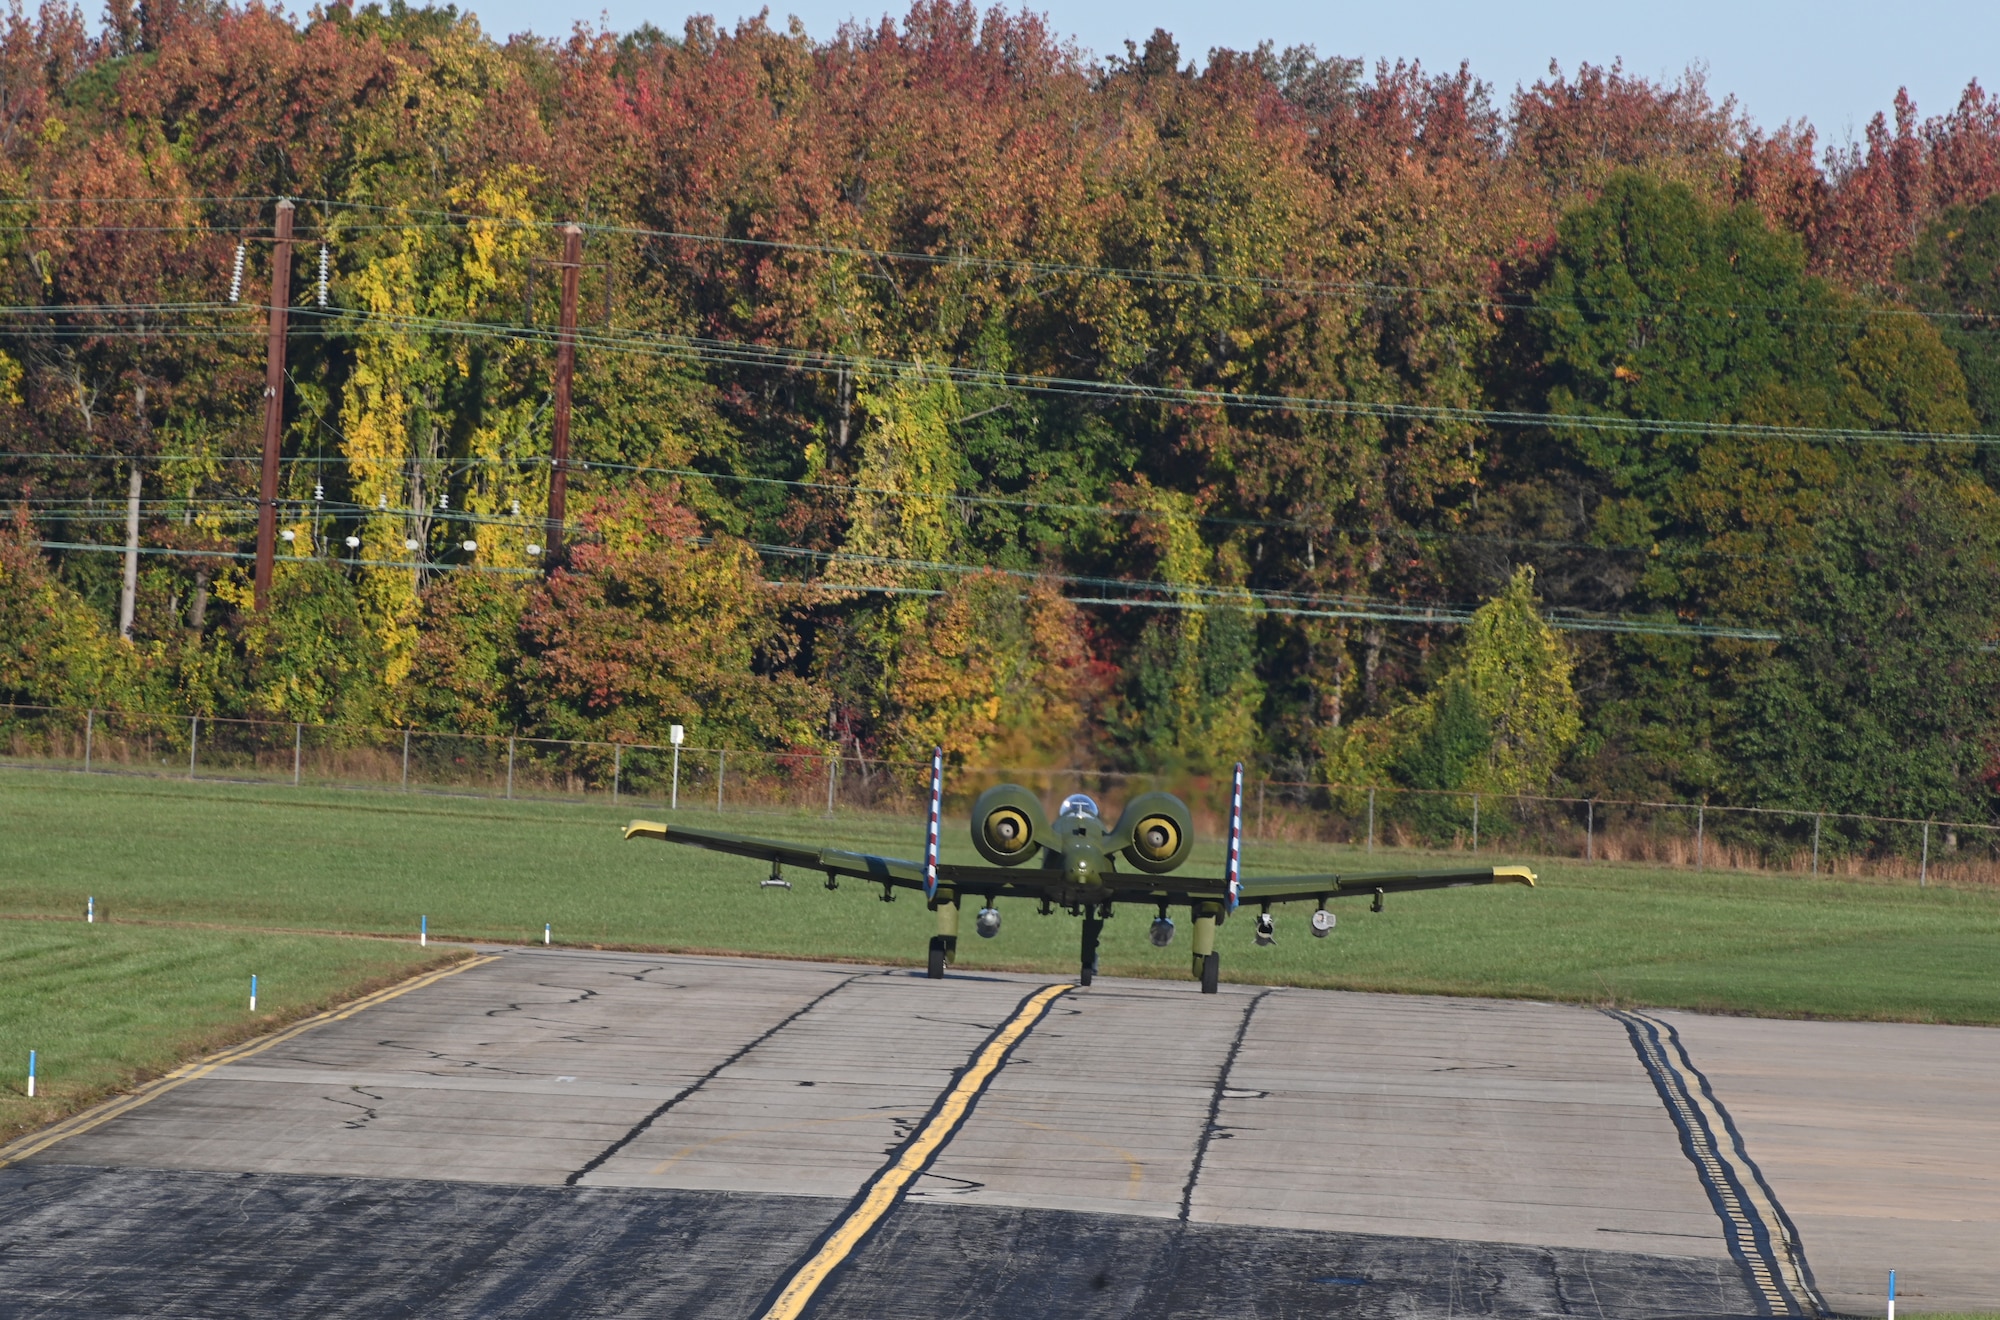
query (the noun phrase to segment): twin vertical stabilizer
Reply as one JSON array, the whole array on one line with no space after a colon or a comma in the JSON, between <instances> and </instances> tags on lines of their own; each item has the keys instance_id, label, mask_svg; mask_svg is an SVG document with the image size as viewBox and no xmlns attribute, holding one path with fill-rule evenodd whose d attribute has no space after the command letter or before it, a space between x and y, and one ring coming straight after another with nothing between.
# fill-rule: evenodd
<instances>
[{"instance_id":1,"label":"twin vertical stabilizer","mask_svg":"<svg viewBox=\"0 0 2000 1320\"><path fill-rule=\"evenodd\" d=\"M928 817L923 873L923 885L927 901L935 899L939 878L939 859L943 763L942 748L934 748L931 771Z\"/></svg>"},{"instance_id":2,"label":"twin vertical stabilizer","mask_svg":"<svg viewBox=\"0 0 2000 1320\"><path fill-rule=\"evenodd\" d=\"M1241 852L1244 770L1242 762L1234 765L1225 875L1227 891L1225 914L1234 911L1239 904L1241 887Z\"/></svg>"}]
</instances>

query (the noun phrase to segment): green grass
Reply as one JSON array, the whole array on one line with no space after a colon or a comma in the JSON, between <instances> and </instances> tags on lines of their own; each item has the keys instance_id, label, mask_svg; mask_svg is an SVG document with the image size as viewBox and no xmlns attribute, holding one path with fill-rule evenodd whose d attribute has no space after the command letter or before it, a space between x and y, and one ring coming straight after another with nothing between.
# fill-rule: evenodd
<instances>
[{"instance_id":1,"label":"green grass","mask_svg":"<svg viewBox=\"0 0 2000 1320\"><path fill-rule=\"evenodd\" d=\"M0 915L79 917L90 893L116 929L134 922L413 936L421 914L443 938L537 941L549 921L559 942L900 962L920 962L933 919L908 893L891 905L853 881L828 894L816 876L794 873L795 891L759 889L763 865L648 841L622 842L617 826L658 809L155 781L0 771ZM1492 887L1392 897L1383 915L1346 901L1331 939L1310 938L1303 907L1279 908L1279 945L1258 951L1242 918L1222 931L1225 977L1265 983L1655 1005L1758 1014L2000 1024L2000 892L1750 873L1719 873L1546 861L1542 888ZM999 939L960 938L961 967L1074 972L1077 923L1011 903ZM917 855L920 824L864 817L731 815L722 823L746 832ZM1126 908L1107 926L1102 966L1109 975L1186 976L1186 934L1164 952L1146 943L1147 912ZM1421 856L1251 841L1244 852L1248 872L1421 865ZM947 835L946 858L974 859L962 823ZM1220 860L1213 843L1193 864L1212 869Z\"/></svg>"},{"instance_id":2,"label":"green grass","mask_svg":"<svg viewBox=\"0 0 2000 1320\"><path fill-rule=\"evenodd\" d=\"M0 1141L74 1111L124 1086L347 997L373 983L401 978L438 959L441 951L376 939L262 932L0 918ZM36 1098L24 1094L28 1050L39 1053ZM258 1013L248 1012L249 977L259 975ZM11 878L17 849L0 850Z\"/></svg>"}]
</instances>

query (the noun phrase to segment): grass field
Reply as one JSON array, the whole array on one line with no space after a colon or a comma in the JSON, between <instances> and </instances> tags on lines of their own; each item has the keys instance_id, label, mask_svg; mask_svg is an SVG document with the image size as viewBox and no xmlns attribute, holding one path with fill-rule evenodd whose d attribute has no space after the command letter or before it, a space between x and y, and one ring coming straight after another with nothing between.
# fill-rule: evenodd
<instances>
[{"instance_id":1,"label":"grass field","mask_svg":"<svg viewBox=\"0 0 2000 1320\"><path fill-rule=\"evenodd\" d=\"M658 809L235 786L14 771L0 774L0 917L80 918L91 894L113 929L146 922L242 929L414 936L422 915L442 938L538 941L547 921L559 942L920 962L933 919L915 897L884 905L875 891L852 882L829 894L814 875L794 874L795 891L758 888L762 864L619 837L619 824ZM1277 947L1254 949L1247 919L1222 931L1225 977L1267 983L1643 1004L1759 1014L2000 1024L2000 891L1543 861L1541 888L1498 887L1398 896L1377 916L1357 901L1337 905L1342 922L1331 939L1310 939L1301 907L1280 910ZM1014 903L996 940L961 937L961 965L1073 973L1077 923ZM722 816L729 829L917 855L920 825L878 818ZM1187 971L1185 938L1163 952L1146 943L1147 914L1127 908L1107 926L1102 965L1108 975L1182 976ZM1246 842L1246 871L1417 866L1420 855L1358 852ZM947 833L946 858L974 859L962 823Z\"/></svg>"},{"instance_id":2,"label":"grass field","mask_svg":"<svg viewBox=\"0 0 2000 1320\"><path fill-rule=\"evenodd\" d=\"M300 1016L380 982L401 978L449 953L390 941L314 935L10 918L0 926L0 1141L58 1118L134 1081ZM37 1097L24 1095L28 1050L39 1053ZM249 977L259 975L258 1012L248 1010ZM10 874L15 850L5 849Z\"/></svg>"}]
</instances>

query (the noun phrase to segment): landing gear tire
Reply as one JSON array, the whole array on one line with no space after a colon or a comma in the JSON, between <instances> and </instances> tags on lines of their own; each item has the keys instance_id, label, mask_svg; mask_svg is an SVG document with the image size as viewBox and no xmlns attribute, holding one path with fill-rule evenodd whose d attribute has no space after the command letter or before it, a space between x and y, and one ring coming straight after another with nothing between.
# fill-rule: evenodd
<instances>
[{"instance_id":1,"label":"landing gear tire","mask_svg":"<svg viewBox=\"0 0 2000 1320\"><path fill-rule=\"evenodd\" d=\"M1079 981L1082 987L1090 987L1097 969L1098 948L1103 922L1099 917L1087 917L1083 923Z\"/></svg>"},{"instance_id":2,"label":"landing gear tire","mask_svg":"<svg viewBox=\"0 0 2000 1320\"><path fill-rule=\"evenodd\" d=\"M1201 979L1201 994L1215 994L1219 992L1219 953L1210 953L1202 960Z\"/></svg>"},{"instance_id":3,"label":"landing gear tire","mask_svg":"<svg viewBox=\"0 0 2000 1320\"><path fill-rule=\"evenodd\" d=\"M947 960L947 949L944 937L933 936L929 948L927 975L931 979L944 979Z\"/></svg>"}]
</instances>

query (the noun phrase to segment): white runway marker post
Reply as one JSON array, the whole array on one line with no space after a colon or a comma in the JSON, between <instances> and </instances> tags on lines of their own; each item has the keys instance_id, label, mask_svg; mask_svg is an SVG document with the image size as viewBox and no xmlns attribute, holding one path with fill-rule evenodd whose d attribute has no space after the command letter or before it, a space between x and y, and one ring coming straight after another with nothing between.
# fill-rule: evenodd
<instances>
[{"instance_id":1,"label":"white runway marker post","mask_svg":"<svg viewBox=\"0 0 2000 1320\"><path fill-rule=\"evenodd\" d=\"M27 1097L34 1098L36 1090L36 1071L37 1055L36 1051L31 1049L28 1067L27 1080Z\"/></svg>"},{"instance_id":2,"label":"white runway marker post","mask_svg":"<svg viewBox=\"0 0 2000 1320\"><path fill-rule=\"evenodd\" d=\"M256 1011L257 993L257 975L253 973L250 979L249 1011L253 1013Z\"/></svg>"},{"instance_id":3,"label":"white runway marker post","mask_svg":"<svg viewBox=\"0 0 2000 1320\"><path fill-rule=\"evenodd\" d=\"M544 937L544 943L546 947L551 944L551 925L545 922Z\"/></svg>"},{"instance_id":4,"label":"white runway marker post","mask_svg":"<svg viewBox=\"0 0 2000 1320\"><path fill-rule=\"evenodd\" d=\"M86 917L87 923L94 924L94 896L89 896L87 899Z\"/></svg>"},{"instance_id":5,"label":"white runway marker post","mask_svg":"<svg viewBox=\"0 0 2000 1320\"><path fill-rule=\"evenodd\" d=\"M420 947L427 947L427 915L420 917Z\"/></svg>"}]
</instances>

